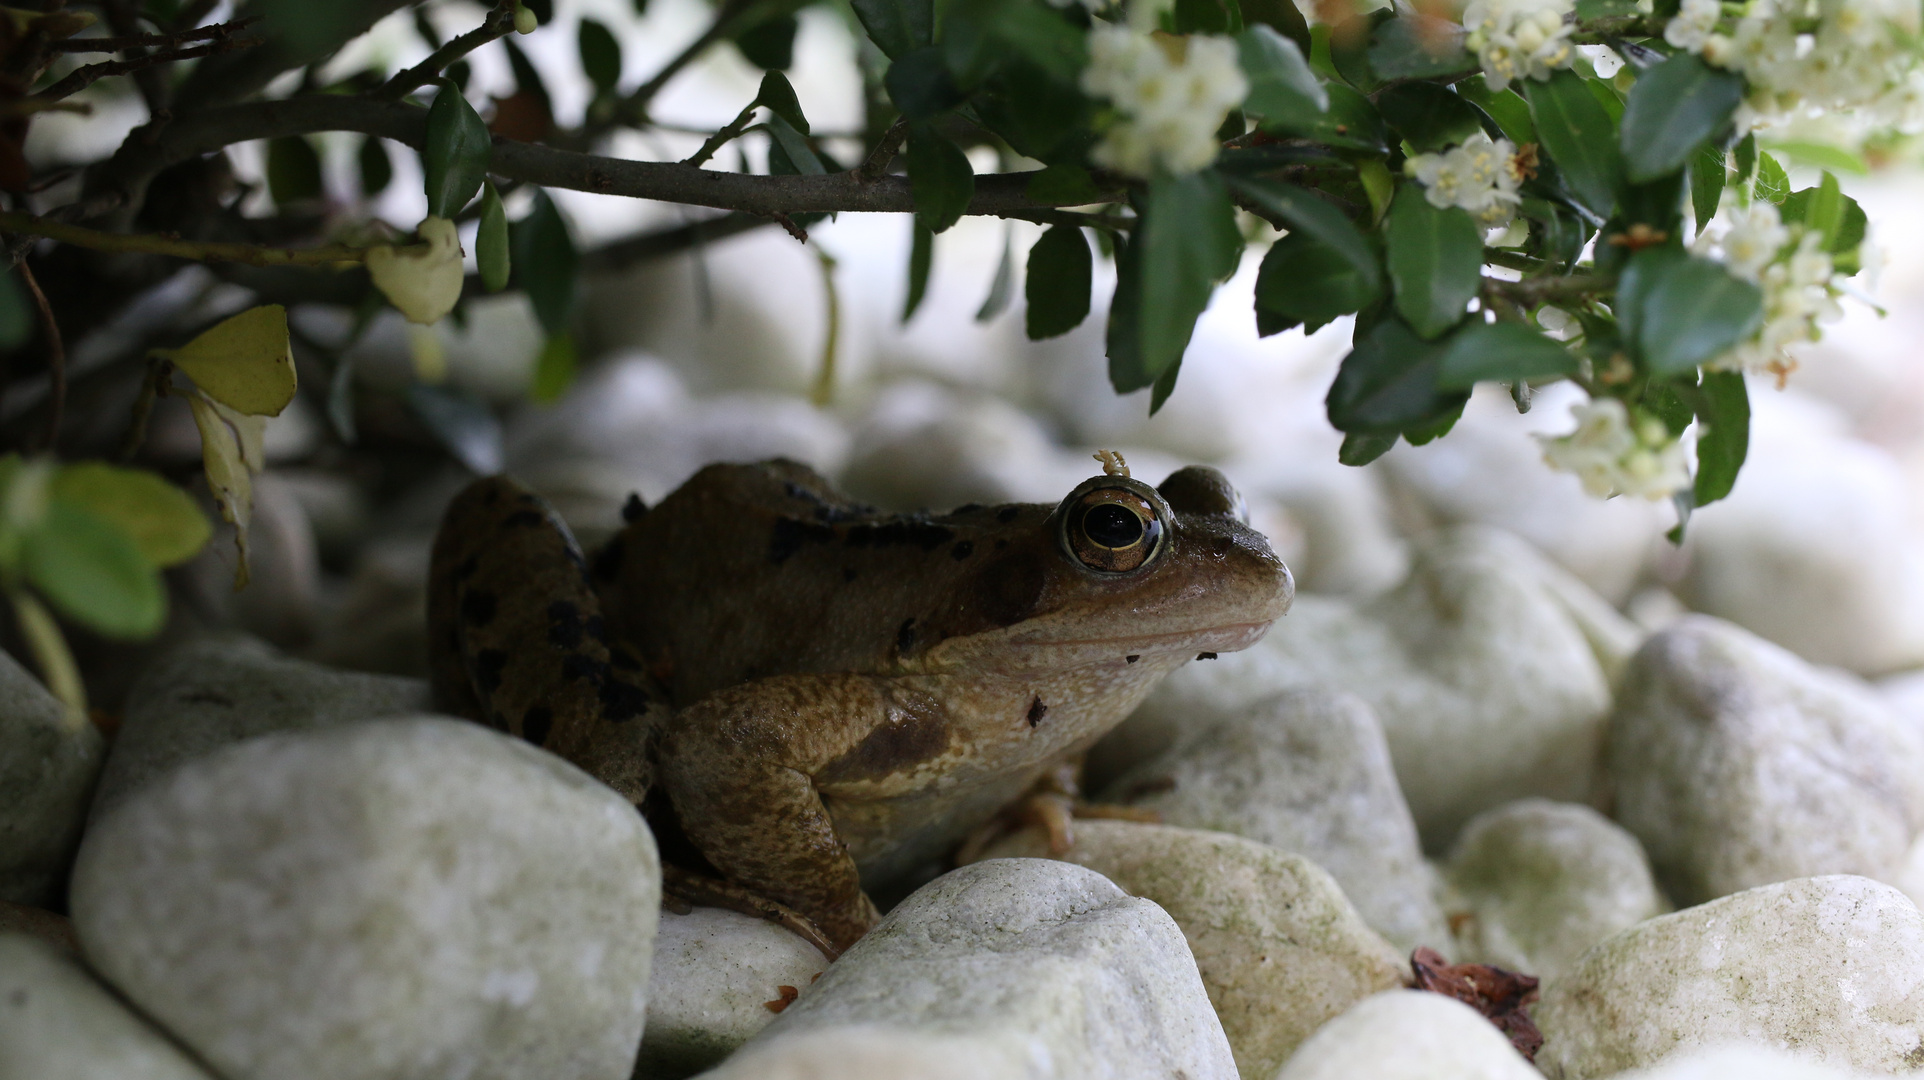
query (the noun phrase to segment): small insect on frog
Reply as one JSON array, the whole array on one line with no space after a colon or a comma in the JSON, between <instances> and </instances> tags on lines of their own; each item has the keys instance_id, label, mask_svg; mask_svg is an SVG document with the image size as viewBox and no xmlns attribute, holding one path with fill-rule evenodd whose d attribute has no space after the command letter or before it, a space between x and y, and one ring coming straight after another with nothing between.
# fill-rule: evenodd
<instances>
[{"instance_id":1,"label":"small insect on frog","mask_svg":"<svg viewBox=\"0 0 1924 1080\"><path fill-rule=\"evenodd\" d=\"M449 507L433 550L429 653L443 706L549 748L644 807L668 851L687 850L702 875L800 914L832 952L860 938L879 916L864 887L884 888L941 859L1053 769L1117 725L1167 673L1201 654L1240 650L1256 642L1291 603L1292 579L1219 471L1189 466L1154 487L1133 478L1116 457L1057 504L968 505L943 515L884 513L849 500L811 469L787 460L707 466L652 509L631 497L623 530L589 559L545 502L504 476L475 481Z\"/></svg>"}]
</instances>

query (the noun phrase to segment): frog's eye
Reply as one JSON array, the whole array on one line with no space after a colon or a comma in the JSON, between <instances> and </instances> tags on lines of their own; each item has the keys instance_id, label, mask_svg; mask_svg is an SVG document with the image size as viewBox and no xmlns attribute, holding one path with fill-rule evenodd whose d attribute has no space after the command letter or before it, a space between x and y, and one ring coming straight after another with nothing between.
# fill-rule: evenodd
<instances>
[{"instance_id":1,"label":"frog's eye","mask_svg":"<svg viewBox=\"0 0 1924 1080\"><path fill-rule=\"evenodd\" d=\"M1159 503L1128 486L1112 483L1076 491L1064 503L1062 521L1064 547L1081 565L1105 573L1125 573L1142 568L1156 556L1165 529Z\"/></svg>"}]
</instances>

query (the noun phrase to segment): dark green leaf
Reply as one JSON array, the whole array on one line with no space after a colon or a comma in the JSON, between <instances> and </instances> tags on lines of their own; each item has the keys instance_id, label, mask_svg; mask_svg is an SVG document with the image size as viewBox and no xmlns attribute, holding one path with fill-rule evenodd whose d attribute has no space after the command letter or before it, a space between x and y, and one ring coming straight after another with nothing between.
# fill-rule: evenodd
<instances>
[{"instance_id":1,"label":"dark green leaf","mask_svg":"<svg viewBox=\"0 0 1924 1080\"><path fill-rule=\"evenodd\" d=\"M1377 24L1394 16L1393 9L1384 9L1377 13L1352 15L1331 27L1328 39L1328 49L1331 62L1343 80L1356 90L1367 93L1376 89L1379 79L1370 66L1369 49L1370 35Z\"/></svg>"},{"instance_id":2,"label":"dark green leaf","mask_svg":"<svg viewBox=\"0 0 1924 1080\"><path fill-rule=\"evenodd\" d=\"M1726 182L1727 166L1723 149L1713 144L1705 144L1692 156L1689 166L1690 190L1696 228L1700 233L1717 211Z\"/></svg>"},{"instance_id":3,"label":"dark green leaf","mask_svg":"<svg viewBox=\"0 0 1924 1080\"><path fill-rule=\"evenodd\" d=\"M266 171L270 194L277 205L284 207L297 202L317 199L324 193L320 160L311 143L303 136L288 136L268 141Z\"/></svg>"},{"instance_id":4,"label":"dark green leaf","mask_svg":"<svg viewBox=\"0 0 1924 1080\"><path fill-rule=\"evenodd\" d=\"M1730 275L1720 264L1666 247L1639 251L1628 260L1618 285L1617 312L1624 340L1641 359L1646 371L1660 377L1682 373L1717 357L1754 332L1762 320L1762 292L1754 285Z\"/></svg>"},{"instance_id":5,"label":"dark green leaf","mask_svg":"<svg viewBox=\"0 0 1924 1080\"><path fill-rule=\"evenodd\" d=\"M1234 209L1219 177L1210 171L1178 177L1162 176L1151 182L1137 234L1139 287L1138 338L1142 368L1142 385L1154 382L1180 358L1188 343L1195 321L1206 307L1215 284L1235 271L1244 244L1235 224ZM1123 393L1136 387L1117 386Z\"/></svg>"},{"instance_id":6,"label":"dark green leaf","mask_svg":"<svg viewBox=\"0 0 1924 1080\"><path fill-rule=\"evenodd\" d=\"M601 92L611 92L619 82L622 69L622 55L620 46L611 31L603 24L591 18L582 18L578 30L578 51L583 70L592 84Z\"/></svg>"},{"instance_id":7,"label":"dark green leaf","mask_svg":"<svg viewBox=\"0 0 1924 1080\"><path fill-rule=\"evenodd\" d=\"M1834 175L1825 172L1819 187L1792 193L1781 205L1782 221L1800 222L1825 236L1823 250L1832 255L1834 270L1851 275L1860 268L1859 250L1867 231L1867 215L1855 200L1841 193Z\"/></svg>"},{"instance_id":8,"label":"dark green leaf","mask_svg":"<svg viewBox=\"0 0 1924 1080\"><path fill-rule=\"evenodd\" d=\"M735 44L745 59L756 66L768 70L783 70L792 66L794 40L799 27L796 17L791 14L781 14L754 24L735 35Z\"/></svg>"},{"instance_id":9,"label":"dark green leaf","mask_svg":"<svg viewBox=\"0 0 1924 1080\"><path fill-rule=\"evenodd\" d=\"M414 31L431 50L439 48L443 43L441 36L427 16L425 7L415 6L411 12L411 17Z\"/></svg>"},{"instance_id":10,"label":"dark green leaf","mask_svg":"<svg viewBox=\"0 0 1924 1080\"><path fill-rule=\"evenodd\" d=\"M1418 152L1440 151L1482 131L1482 118L1477 108L1451 90L1433 83L1419 81L1388 87L1377 95L1376 104L1386 122Z\"/></svg>"},{"instance_id":11,"label":"dark green leaf","mask_svg":"<svg viewBox=\"0 0 1924 1080\"><path fill-rule=\"evenodd\" d=\"M898 59L914 49L928 45L931 41L933 17L931 0L852 0L852 5L868 36L885 55L892 59Z\"/></svg>"},{"instance_id":12,"label":"dark green leaf","mask_svg":"<svg viewBox=\"0 0 1924 1080\"><path fill-rule=\"evenodd\" d=\"M48 599L61 614L104 636L127 639L144 638L158 631L166 618L167 598L159 573L141 554L135 540L90 512L56 501L49 505L38 528L26 535L21 552L22 568L29 582Z\"/></svg>"},{"instance_id":13,"label":"dark green leaf","mask_svg":"<svg viewBox=\"0 0 1924 1080\"><path fill-rule=\"evenodd\" d=\"M782 72L770 70L765 73L761 82L756 101L784 120L795 131L803 135L810 134L810 127L791 84Z\"/></svg>"},{"instance_id":14,"label":"dark green leaf","mask_svg":"<svg viewBox=\"0 0 1924 1080\"><path fill-rule=\"evenodd\" d=\"M1694 370L1666 379L1652 379L1647 382L1640 404L1643 409L1658 417L1672 436L1681 436L1695 416L1691 400L1695 400L1698 372Z\"/></svg>"},{"instance_id":15,"label":"dark green leaf","mask_svg":"<svg viewBox=\"0 0 1924 1080\"><path fill-rule=\"evenodd\" d=\"M1304 189L1279 181L1252 177L1230 176L1228 182L1263 210L1284 220L1290 229L1303 232L1338 253L1373 293L1381 288L1381 275L1377 256L1362 233L1340 210Z\"/></svg>"},{"instance_id":16,"label":"dark green leaf","mask_svg":"<svg viewBox=\"0 0 1924 1080\"><path fill-rule=\"evenodd\" d=\"M1733 152L1736 175L1735 182L1739 184L1748 184L1754 180L1754 171L1757 165L1757 145L1754 133L1747 135L1738 142Z\"/></svg>"},{"instance_id":17,"label":"dark green leaf","mask_svg":"<svg viewBox=\"0 0 1924 1080\"><path fill-rule=\"evenodd\" d=\"M802 135L778 113L769 117L766 127L771 137L769 153L769 170L772 175L824 175L827 170Z\"/></svg>"},{"instance_id":18,"label":"dark green leaf","mask_svg":"<svg viewBox=\"0 0 1924 1080\"><path fill-rule=\"evenodd\" d=\"M1368 53L1371 70L1381 79L1426 79L1477 70L1478 62L1464 48L1465 29L1453 21L1426 14L1404 13L1383 23L1375 30Z\"/></svg>"},{"instance_id":19,"label":"dark green leaf","mask_svg":"<svg viewBox=\"0 0 1924 1080\"><path fill-rule=\"evenodd\" d=\"M1747 455L1750 415L1750 409L1744 377L1740 372L1706 372L1698 392L1697 412L1699 423L1697 446L1698 467L1692 492L1694 507L1701 507L1726 497L1731 490Z\"/></svg>"},{"instance_id":20,"label":"dark green leaf","mask_svg":"<svg viewBox=\"0 0 1924 1080\"><path fill-rule=\"evenodd\" d=\"M1339 463L1349 466L1358 467L1366 465L1380 457L1394 447L1398 438L1396 434L1385 435L1351 432L1344 435L1338 456Z\"/></svg>"},{"instance_id":21,"label":"dark green leaf","mask_svg":"<svg viewBox=\"0 0 1924 1080\"><path fill-rule=\"evenodd\" d=\"M1297 44L1306 56L1311 47L1311 35L1306 19L1292 0L1242 0L1240 5L1246 26L1265 25L1281 33Z\"/></svg>"},{"instance_id":22,"label":"dark green leaf","mask_svg":"<svg viewBox=\"0 0 1924 1080\"><path fill-rule=\"evenodd\" d=\"M1753 197L1758 200L1782 204L1790 194L1789 178L1781 165L1770 153L1761 153L1759 157Z\"/></svg>"},{"instance_id":23,"label":"dark green leaf","mask_svg":"<svg viewBox=\"0 0 1924 1080\"><path fill-rule=\"evenodd\" d=\"M504 454L502 425L491 409L469 393L449 387L416 383L408 387L405 398L412 410L455 459L477 475L491 475L502 471Z\"/></svg>"},{"instance_id":24,"label":"dark green leaf","mask_svg":"<svg viewBox=\"0 0 1924 1080\"><path fill-rule=\"evenodd\" d=\"M1029 252L1025 285L1026 313L1026 332L1029 339L1039 340L1063 334L1080 324L1088 314L1091 299L1093 262L1089 246L1080 228L1070 225L1055 225L1046 230Z\"/></svg>"},{"instance_id":25,"label":"dark green leaf","mask_svg":"<svg viewBox=\"0 0 1924 1080\"><path fill-rule=\"evenodd\" d=\"M1592 96L1603 108L1614 128L1619 128L1625 111L1625 101L1612 84L1598 79L1584 79L1584 84Z\"/></svg>"},{"instance_id":26,"label":"dark green leaf","mask_svg":"<svg viewBox=\"0 0 1924 1080\"><path fill-rule=\"evenodd\" d=\"M1527 81L1526 91L1536 132L1547 155L1557 166L1571 194L1601 218L1610 216L1623 169L1616 136L1608 113L1590 92L1585 79L1568 70L1556 71L1548 81Z\"/></svg>"},{"instance_id":27,"label":"dark green leaf","mask_svg":"<svg viewBox=\"0 0 1924 1080\"><path fill-rule=\"evenodd\" d=\"M1590 231L1580 217L1561 204L1538 198L1524 198L1520 205L1520 214L1533 223L1532 236L1533 252L1540 257L1561 264L1565 270L1573 265L1590 237Z\"/></svg>"},{"instance_id":28,"label":"dark green leaf","mask_svg":"<svg viewBox=\"0 0 1924 1080\"><path fill-rule=\"evenodd\" d=\"M479 273L485 289L497 293L508 285L511 275L510 234L504 206L493 184L485 182L482 193L481 211L477 229L476 256Z\"/></svg>"},{"instance_id":29,"label":"dark green leaf","mask_svg":"<svg viewBox=\"0 0 1924 1080\"><path fill-rule=\"evenodd\" d=\"M1260 330L1281 329L1299 322L1320 324L1357 311L1376 299L1381 284L1373 275L1366 279L1345 256L1304 232L1292 232L1274 243L1263 259L1255 288L1255 298ZM1264 320L1265 312L1281 318L1276 320Z\"/></svg>"},{"instance_id":30,"label":"dark green leaf","mask_svg":"<svg viewBox=\"0 0 1924 1080\"><path fill-rule=\"evenodd\" d=\"M520 4L534 14L540 25L545 25L553 21L553 0L519 0Z\"/></svg>"},{"instance_id":31,"label":"dark green leaf","mask_svg":"<svg viewBox=\"0 0 1924 1080\"><path fill-rule=\"evenodd\" d=\"M517 93L531 96L538 105L541 113L552 123L552 103L542 78L511 36L501 39L509 59L511 70L515 77Z\"/></svg>"},{"instance_id":32,"label":"dark green leaf","mask_svg":"<svg viewBox=\"0 0 1924 1080\"><path fill-rule=\"evenodd\" d=\"M36 312L15 271L0 272L0 350L17 348L31 338L34 329Z\"/></svg>"},{"instance_id":33,"label":"dark green leaf","mask_svg":"<svg viewBox=\"0 0 1924 1080\"><path fill-rule=\"evenodd\" d=\"M1273 120L1265 119L1264 128L1282 133L1299 135L1339 149L1379 153L1387 149L1383 120L1376 108L1367 97L1347 87L1336 84L1324 84L1330 106L1326 112L1304 117L1284 117Z\"/></svg>"},{"instance_id":34,"label":"dark green leaf","mask_svg":"<svg viewBox=\"0 0 1924 1080\"><path fill-rule=\"evenodd\" d=\"M1149 412L1152 416L1157 413L1173 392L1181 366L1182 358L1179 354L1156 380L1152 386Z\"/></svg>"},{"instance_id":35,"label":"dark green leaf","mask_svg":"<svg viewBox=\"0 0 1924 1080\"><path fill-rule=\"evenodd\" d=\"M480 189L491 157L491 136L478 115L461 94L449 86L444 86L429 108L423 163L429 215L452 218L462 210Z\"/></svg>"},{"instance_id":36,"label":"dark green leaf","mask_svg":"<svg viewBox=\"0 0 1924 1080\"><path fill-rule=\"evenodd\" d=\"M940 47L929 46L912 51L892 63L883 81L890 98L902 115L912 120L928 119L954 108L964 100L964 94L956 85L947 67L943 51Z\"/></svg>"},{"instance_id":37,"label":"dark green leaf","mask_svg":"<svg viewBox=\"0 0 1924 1080\"><path fill-rule=\"evenodd\" d=\"M1401 184L1386 222L1386 259L1398 312L1423 338L1436 338L1462 319L1481 282L1482 231L1467 212L1455 207L1438 208L1430 204L1418 184Z\"/></svg>"},{"instance_id":38,"label":"dark green leaf","mask_svg":"<svg viewBox=\"0 0 1924 1080\"><path fill-rule=\"evenodd\" d=\"M974 193L974 174L965 154L931 125L924 123L911 124L906 145L906 165L918 221L934 233L941 233L953 225L965 211Z\"/></svg>"},{"instance_id":39,"label":"dark green leaf","mask_svg":"<svg viewBox=\"0 0 1924 1080\"><path fill-rule=\"evenodd\" d=\"M1579 359L1562 344L1527 326L1509 322L1487 323L1475 322L1447 338L1436 381L1441 388L1468 390L1481 381L1515 382L1520 380L1543 379L1575 374Z\"/></svg>"},{"instance_id":40,"label":"dark green leaf","mask_svg":"<svg viewBox=\"0 0 1924 1080\"><path fill-rule=\"evenodd\" d=\"M1681 52L1642 73L1630 91L1622 120L1621 140L1626 176L1635 183L1679 170L1712 136L1727 127L1744 94L1744 80L1737 74L1711 68L1695 55Z\"/></svg>"},{"instance_id":41,"label":"dark green leaf","mask_svg":"<svg viewBox=\"0 0 1924 1080\"><path fill-rule=\"evenodd\" d=\"M362 141L357 157L362 192L364 196L372 197L385 190L392 180L393 174L391 159L383 140L375 136L365 136Z\"/></svg>"},{"instance_id":42,"label":"dark green leaf","mask_svg":"<svg viewBox=\"0 0 1924 1080\"><path fill-rule=\"evenodd\" d=\"M1444 343L1423 341L1397 318L1385 318L1357 341L1351 353L1344 359L1326 400L1328 419L1337 430L1389 436L1438 420L1456 410L1468 396L1464 391L1445 391L1436 384Z\"/></svg>"},{"instance_id":43,"label":"dark green leaf","mask_svg":"<svg viewBox=\"0 0 1924 1080\"><path fill-rule=\"evenodd\" d=\"M576 347L571 333L560 333L549 338L538 356L529 392L531 399L539 404L556 401L574 382L578 366Z\"/></svg>"},{"instance_id":44,"label":"dark green leaf","mask_svg":"<svg viewBox=\"0 0 1924 1080\"><path fill-rule=\"evenodd\" d=\"M511 228L513 278L526 293L547 336L552 338L568 333L576 300L579 257L566 222L544 190L536 188L532 211Z\"/></svg>"},{"instance_id":45,"label":"dark green leaf","mask_svg":"<svg viewBox=\"0 0 1924 1080\"><path fill-rule=\"evenodd\" d=\"M1460 418L1469 397L1463 394L1452 409L1433 419L1406 429L1402 433L1403 438L1412 446L1421 446L1446 435Z\"/></svg>"},{"instance_id":46,"label":"dark green leaf","mask_svg":"<svg viewBox=\"0 0 1924 1080\"><path fill-rule=\"evenodd\" d=\"M975 321L985 323L991 321L1007 309L1013 290L1013 234L1006 225L1003 249L985 299L975 316Z\"/></svg>"},{"instance_id":47,"label":"dark green leaf","mask_svg":"<svg viewBox=\"0 0 1924 1080\"><path fill-rule=\"evenodd\" d=\"M1087 170L1080 165L1067 163L1051 165L1041 170L1029 173L1024 192L1031 201L1056 206L1073 206L1096 202L1107 193L1095 184Z\"/></svg>"},{"instance_id":48,"label":"dark green leaf","mask_svg":"<svg viewBox=\"0 0 1924 1080\"><path fill-rule=\"evenodd\" d=\"M905 324L911 319L924 298L932 262L933 242L933 233L923 225L918 215L912 222L912 244L908 272L907 290L901 321Z\"/></svg>"},{"instance_id":49,"label":"dark green leaf","mask_svg":"<svg viewBox=\"0 0 1924 1080\"><path fill-rule=\"evenodd\" d=\"M1095 106L1072 82L1064 82L1024 57L1006 58L995 75L979 88L969 102L980 122L1002 138L1020 154L1046 161L1078 160L1086 149Z\"/></svg>"},{"instance_id":50,"label":"dark green leaf","mask_svg":"<svg viewBox=\"0 0 1924 1080\"><path fill-rule=\"evenodd\" d=\"M1236 34L1243 29L1240 9L1235 0L1175 0L1172 11L1174 32L1180 34L1202 33L1213 34Z\"/></svg>"},{"instance_id":51,"label":"dark green leaf","mask_svg":"<svg viewBox=\"0 0 1924 1080\"><path fill-rule=\"evenodd\" d=\"M1238 38L1240 63L1251 87L1243 105L1247 111L1263 116L1272 123L1312 123L1328 108L1328 94L1314 74L1296 43L1265 24L1246 29Z\"/></svg>"},{"instance_id":52,"label":"dark green leaf","mask_svg":"<svg viewBox=\"0 0 1924 1080\"><path fill-rule=\"evenodd\" d=\"M1635 0L1578 0L1575 11L1580 20L1633 16L1640 13Z\"/></svg>"},{"instance_id":53,"label":"dark green leaf","mask_svg":"<svg viewBox=\"0 0 1924 1080\"><path fill-rule=\"evenodd\" d=\"M1140 243L1117 236L1112 239L1116 272L1116 284L1112 294L1105 335L1105 349L1111 383L1118 393L1127 393L1153 383L1155 377L1146 373L1140 346L1141 297Z\"/></svg>"},{"instance_id":54,"label":"dark green leaf","mask_svg":"<svg viewBox=\"0 0 1924 1080\"><path fill-rule=\"evenodd\" d=\"M1457 94L1478 107L1492 122L1500 133L1519 147L1537 141L1529 104L1512 89L1493 93L1482 80L1471 78L1457 84Z\"/></svg>"}]
</instances>

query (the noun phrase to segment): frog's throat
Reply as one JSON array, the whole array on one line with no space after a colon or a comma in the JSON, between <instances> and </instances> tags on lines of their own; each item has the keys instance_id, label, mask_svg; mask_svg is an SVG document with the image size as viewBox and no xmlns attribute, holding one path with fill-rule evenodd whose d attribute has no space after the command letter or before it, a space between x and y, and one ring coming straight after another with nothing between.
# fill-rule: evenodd
<instances>
[{"instance_id":1,"label":"frog's throat","mask_svg":"<svg viewBox=\"0 0 1924 1080\"><path fill-rule=\"evenodd\" d=\"M1198 629L1188 629L1159 634L1110 636L1085 638L1052 638L1043 633L1013 636L1008 641L1009 646L1098 651L1112 651L1122 654L1190 653L1207 651L1218 652L1240 651L1254 644L1266 634L1274 620L1265 620Z\"/></svg>"}]
</instances>

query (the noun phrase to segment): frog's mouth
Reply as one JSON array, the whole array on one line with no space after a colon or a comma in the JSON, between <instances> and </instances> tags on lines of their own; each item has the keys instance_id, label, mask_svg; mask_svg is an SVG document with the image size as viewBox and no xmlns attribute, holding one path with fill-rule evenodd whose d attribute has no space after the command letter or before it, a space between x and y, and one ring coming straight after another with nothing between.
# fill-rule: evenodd
<instances>
[{"instance_id":1,"label":"frog's mouth","mask_svg":"<svg viewBox=\"0 0 1924 1080\"><path fill-rule=\"evenodd\" d=\"M1015 649L1032 655L1046 653L1050 655L1049 666L1091 664L1152 655L1216 653L1240 651L1258 642L1272 625L1272 619L1152 634L1081 638L1051 638L1041 634L1009 642Z\"/></svg>"}]
</instances>

